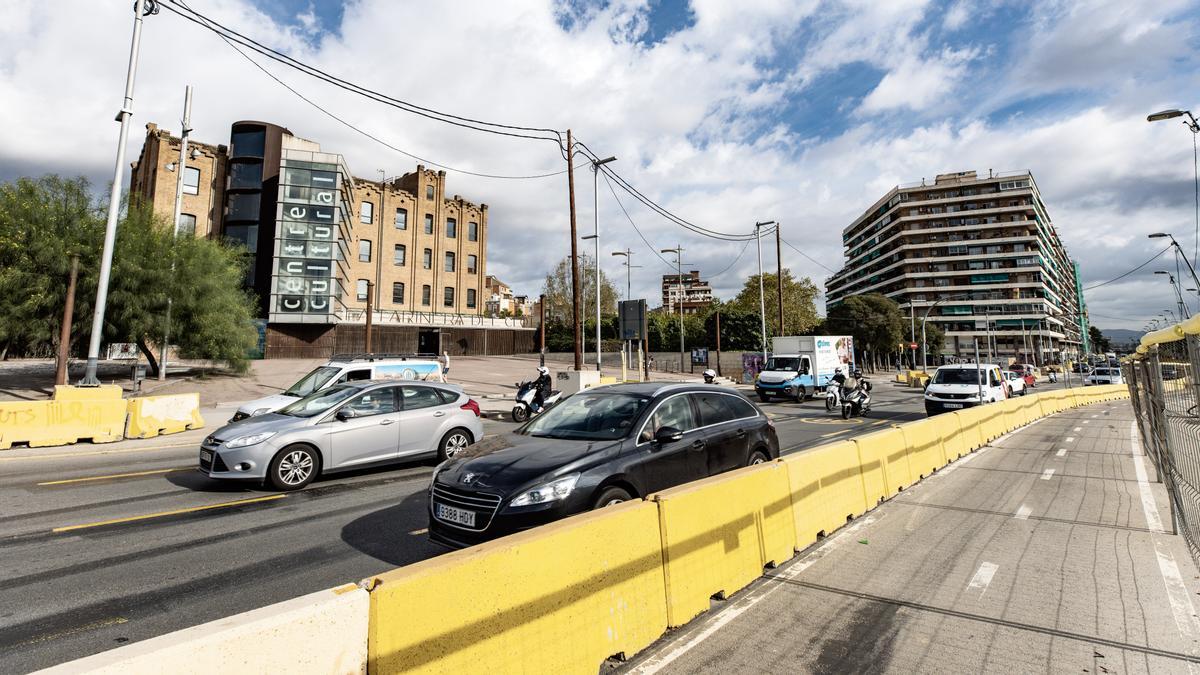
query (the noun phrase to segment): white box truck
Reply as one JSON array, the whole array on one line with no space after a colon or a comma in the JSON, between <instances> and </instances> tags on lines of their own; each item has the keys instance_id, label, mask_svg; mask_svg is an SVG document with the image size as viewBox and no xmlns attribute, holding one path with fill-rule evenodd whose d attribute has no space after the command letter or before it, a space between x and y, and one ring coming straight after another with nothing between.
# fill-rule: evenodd
<instances>
[{"instance_id":1,"label":"white box truck","mask_svg":"<svg viewBox=\"0 0 1200 675\"><path fill-rule=\"evenodd\" d=\"M841 367L846 375L854 366L854 355L853 340L852 336L782 336L773 338L771 353L755 381L755 390L761 401L766 402L775 397L783 397L798 402L823 390L837 368Z\"/></svg>"}]
</instances>

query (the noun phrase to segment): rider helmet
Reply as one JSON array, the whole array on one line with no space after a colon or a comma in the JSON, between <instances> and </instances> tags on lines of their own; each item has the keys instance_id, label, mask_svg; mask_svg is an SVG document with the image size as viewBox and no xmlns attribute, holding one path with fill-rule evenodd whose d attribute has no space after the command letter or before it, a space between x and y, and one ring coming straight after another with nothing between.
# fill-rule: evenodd
<instances>
[{"instance_id":1,"label":"rider helmet","mask_svg":"<svg viewBox=\"0 0 1200 675\"><path fill-rule=\"evenodd\" d=\"M548 375L550 371L547 367L543 366L538 366L537 371L542 375Z\"/></svg>"}]
</instances>

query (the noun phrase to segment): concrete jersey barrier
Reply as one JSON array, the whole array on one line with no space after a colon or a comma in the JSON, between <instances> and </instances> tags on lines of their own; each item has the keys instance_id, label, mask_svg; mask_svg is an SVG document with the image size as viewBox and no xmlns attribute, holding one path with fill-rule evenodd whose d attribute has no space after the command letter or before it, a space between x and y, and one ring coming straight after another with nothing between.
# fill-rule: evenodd
<instances>
[{"instance_id":1,"label":"concrete jersey barrier","mask_svg":"<svg viewBox=\"0 0 1200 675\"><path fill-rule=\"evenodd\" d=\"M125 434L126 438L149 438L164 434L176 433L191 429L202 428L205 423L199 411L199 393L182 394L133 398L129 400L129 411Z\"/></svg>"}]
</instances>

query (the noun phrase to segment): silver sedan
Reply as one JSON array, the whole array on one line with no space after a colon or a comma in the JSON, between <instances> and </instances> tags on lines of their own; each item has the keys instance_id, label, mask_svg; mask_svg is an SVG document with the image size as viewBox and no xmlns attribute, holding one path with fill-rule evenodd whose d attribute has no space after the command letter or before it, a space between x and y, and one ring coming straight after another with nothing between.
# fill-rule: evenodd
<instances>
[{"instance_id":1,"label":"silver sedan","mask_svg":"<svg viewBox=\"0 0 1200 675\"><path fill-rule=\"evenodd\" d=\"M294 490L306 486L316 475L429 456L442 461L458 453L484 436L478 404L454 385L391 381L351 382L315 392L275 412L228 424L203 440L199 460L199 470L214 479L262 481L278 490Z\"/></svg>"}]
</instances>

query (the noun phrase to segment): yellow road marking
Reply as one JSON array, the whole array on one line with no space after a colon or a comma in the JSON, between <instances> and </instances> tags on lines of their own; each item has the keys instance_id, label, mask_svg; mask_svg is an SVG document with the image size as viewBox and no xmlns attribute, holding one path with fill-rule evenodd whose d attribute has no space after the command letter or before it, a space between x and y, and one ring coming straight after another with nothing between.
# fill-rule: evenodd
<instances>
[{"instance_id":1,"label":"yellow road marking","mask_svg":"<svg viewBox=\"0 0 1200 675\"><path fill-rule=\"evenodd\" d=\"M114 479L130 477L135 477L190 470L194 470L196 467L191 466L166 469L116 474L52 481L37 483L36 486L49 486Z\"/></svg>"},{"instance_id":2,"label":"yellow road marking","mask_svg":"<svg viewBox=\"0 0 1200 675\"><path fill-rule=\"evenodd\" d=\"M283 494L273 495L199 506L109 520L54 528L52 533L58 533L115 524L119 524L169 516L227 507L282 499L288 496Z\"/></svg>"},{"instance_id":3,"label":"yellow road marking","mask_svg":"<svg viewBox=\"0 0 1200 675\"><path fill-rule=\"evenodd\" d=\"M0 462L9 461L36 460L70 458L123 453L140 452L187 447L199 448L201 438L191 442L168 445L128 448L120 448L87 452L46 454L11 457L0 456Z\"/></svg>"},{"instance_id":4,"label":"yellow road marking","mask_svg":"<svg viewBox=\"0 0 1200 675\"><path fill-rule=\"evenodd\" d=\"M116 617L114 618L101 620L89 623L84 625L58 632L37 636L16 644L15 646L23 646L41 643L89 630L127 623L129 621L122 617Z\"/></svg>"},{"instance_id":5,"label":"yellow road marking","mask_svg":"<svg viewBox=\"0 0 1200 675\"><path fill-rule=\"evenodd\" d=\"M844 433L850 430L848 429L844 429L837 431L823 434L818 437L822 438L826 438Z\"/></svg>"},{"instance_id":6,"label":"yellow road marking","mask_svg":"<svg viewBox=\"0 0 1200 675\"><path fill-rule=\"evenodd\" d=\"M420 529L409 532L410 535L419 535L424 534L428 532L428 528L424 528Z\"/></svg>"}]
</instances>

